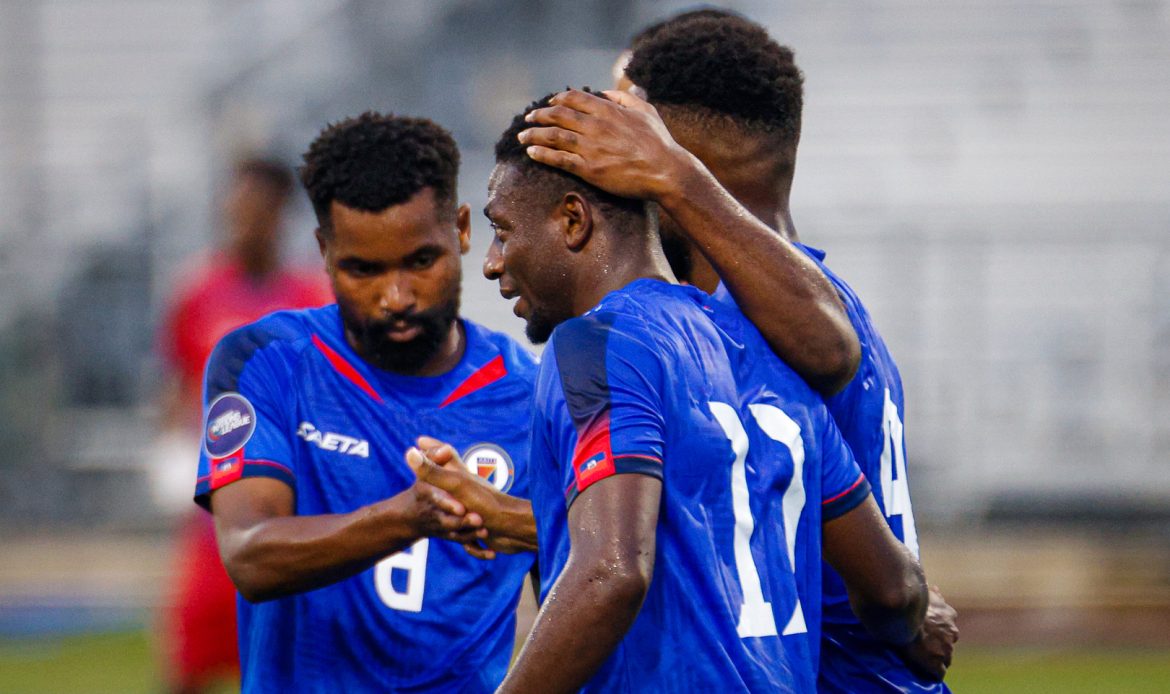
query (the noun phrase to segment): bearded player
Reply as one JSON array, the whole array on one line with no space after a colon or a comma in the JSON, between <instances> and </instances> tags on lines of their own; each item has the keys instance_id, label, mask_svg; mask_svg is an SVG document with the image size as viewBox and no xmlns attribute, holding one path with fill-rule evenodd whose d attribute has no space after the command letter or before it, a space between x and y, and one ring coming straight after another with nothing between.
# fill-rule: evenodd
<instances>
[{"instance_id":1,"label":"bearded player","mask_svg":"<svg viewBox=\"0 0 1170 694\"><path fill-rule=\"evenodd\" d=\"M498 491L526 496L527 432L536 362L515 341L458 317L462 256L469 249L469 209L455 201L459 154L448 132L427 120L368 113L327 127L310 146L300 174L320 224L316 234L337 304L318 309L275 313L224 337L208 362L205 386L205 436L195 500L213 512L221 556L242 597L238 603L241 664L244 692L330 691L490 692L501 682L512 652L517 595L534 558L525 552L482 563L445 538L473 541L483 520L445 492L417 480L401 458L418 430L433 431L455 444Z\"/></svg>"}]
</instances>

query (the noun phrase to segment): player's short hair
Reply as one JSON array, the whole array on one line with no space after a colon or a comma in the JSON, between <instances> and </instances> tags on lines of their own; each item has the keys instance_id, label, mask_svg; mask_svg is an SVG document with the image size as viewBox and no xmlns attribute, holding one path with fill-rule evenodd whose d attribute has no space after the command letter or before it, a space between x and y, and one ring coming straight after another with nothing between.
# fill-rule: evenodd
<instances>
[{"instance_id":1,"label":"player's short hair","mask_svg":"<svg viewBox=\"0 0 1170 694\"><path fill-rule=\"evenodd\" d=\"M733 20L737 19L748 21L744 16L734 11L707 5L702 5L693 9L681 12L647 26L638 31L630 40L628 44L631 50L635 50L640 44L660 33L663 29L695 19L710 18Z\"/></svg>"},{"instance_id":2,"label":"player's short hair","mask_svg":"<svg viewBox=\"0 0 1170 694\"><path fill-rule=\"evenodd\" d=\"M271 158L253 156L241 159L234 164L233 171L237 177L250 176L262 180L267 184L281 197L286 197L291 193L293 185L293 178L291 170L285 163Z\"/></svg>"},{"instance_id":3,"label":"player's short hair","mask_svg":"<svg viewBox=\"0 0 1170 694\"><path fill-rule=\"evenodd\" d=\"M645 91L648 99L668 118L680 118L699 125L720 126L729 120L749 133L773 138L780 144L794 146L799 140L803 99L803 75L795 64L792 50L775 42L763 27L739 15L699 15L685 20L670 20L637 43L625 71L630 80Z\"/></svg>"},{"instance_id":4,"label":"player's short hair","mask_svg":"<svg viewBox=\"0 0 1170 694\"><path fill-rule=\"evenodd\" d=\"M512 122L500 137L495 146L495 159L498 164L509 164L518 167L525 177L526 184L544 193L550 204L571 190L577 191L592 203L600 207L608 217L615 221L615 227L644 229L644 223L635 223L635 218L643 219L646 213L646 207L643 201L613 195L590 184L578 177L562 170L533 160L526 154L526 147L518 139L519 133L533 125L524 120L526 115L536 109L546 107L556 93L551 93L534 102L513 118ZM586 88L582 90L606 98Z\"/></svg>"},{"instance_id":5,"label":"player's short hair","mask_svg":"<svg viewBox=\"0 0 1170 694\"><path fill-rule=\"evenodd\" d=\"M441 214L454 214L460 158L458 149L450 133L431 120L368 111L360 115L329 125L320 133L303 156L304 165L299 169L300 178L309 196L321 229L330 230L330 205L335 200L350 208L375 212L406 202L423 188L432 187Z\"/></svg>"}]
</instances>

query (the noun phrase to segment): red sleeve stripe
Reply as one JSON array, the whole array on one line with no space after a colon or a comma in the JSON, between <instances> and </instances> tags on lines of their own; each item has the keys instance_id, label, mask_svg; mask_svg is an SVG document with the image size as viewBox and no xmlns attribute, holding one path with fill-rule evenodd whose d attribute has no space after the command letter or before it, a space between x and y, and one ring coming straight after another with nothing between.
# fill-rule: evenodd
<instances>
[{"instance_id":1,"label":"red sleeve stripe","mask_svg":"<svg viewBox=\"0 0 1170 694\"><path fill-rule=\"evenodd\" d=\"M623 454L621 455L614 455L614 460L617 460L630 458L634 458L647 460L662 464L662 459L656 456L640 454Z\"/></svg>"},{"instance_id":2,"label":"red sleeve stripe","mask_svg":"<svg viewBox=\"0 0 1170 694\"><path fill-rule=\"evenodd\" d=\"M323 342L317 335L313 333L312 340L314 345L327 359L334 368L342 375L377 402L382 402L382 398L355 368L340 355Z\"/></svg>"},{"instance_id":3,"label":"red sleeve stripe","mask_svg":"<svg viewBox=\"0 0 1170 694\"><path fill-rule=\"evenodd\" d=\"M866 480L863 472L856 481L847 489L829 499L822 501L822 506L830 504L846 496L852 492Z\"/></svg>"}]
</instances>

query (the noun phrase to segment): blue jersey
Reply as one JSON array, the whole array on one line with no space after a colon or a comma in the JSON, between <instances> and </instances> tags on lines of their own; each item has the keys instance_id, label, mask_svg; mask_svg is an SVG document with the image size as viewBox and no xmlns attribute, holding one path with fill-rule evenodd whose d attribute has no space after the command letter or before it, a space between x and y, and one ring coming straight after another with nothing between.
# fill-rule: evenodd
<instances>
[{"instance_id":1,"label":"blue jersey","mask_svg":"<svg viewBox=\"0 0 1170 694\"><path fill-rule=\"evenodd\" d=\"M538 525L541 573L546 593L564 569L571 551L567 512L578 495L603 478L622 473L646 474L663 480L654 575L647 597L629 632L584 689L588 691L690 692L695 691L814 691L816 624L800 601L798 577L808 570L819 578L819 556L795 556L797 527L818 532L822 513L831 517L857 506L869 490L821 402L796 375L776 388L778 377L742 393L734 370L748 358L734 332L748 327L741 315L728 313L696 289L640 279L611 294L585 316L565 322L554 331L538 373L532 435L533 503Z\"/></svg>"},{"instance_id":2,"label":"blue jersey","mask_svg":"<svg viewBox=\"0 0 1170 694\"><path fill-rule=\"evenodd\" d=\"M919 549L907 481L903 430L904 396L899 371L865 307L851 287L824 265L825 252L797 244L822 270L836 288L860 342L861 358L857 373L844 390L827 400L828 407L864 474L873 482L873 494L892 531L918 557ZM889 646L872 638L852 613L844 583L838 574L826 563L824 574L824 631L822 643L820 692L947 692L946 686L915 675Z\"/></svg>"},{"instance_id":3,"label":"blue jersey","mask_svg":"<svg viewBox=\"0 0 1170 694\"><path fill-rule=\"evenodd\" d=\"M455 445L468 465L504 492L527 497L527 431L536 366L533 358L513 340L464 320L467 350L453 371L437 377L406 377L379 370L360 359L345 339L337 305L316 309L274 313L223 338L208 362L205 386L205 435L195 499L206 506L213 490L246 477L271 477L294 488L297 515L345 513L403 492L415 479L403 456L419 433L434 436ZM340 691L483 692L494 690L504 676L514 647L514 613L523 579L535 559L529 554L502 556L488 563L471 557L457 543L425 538L354 576L318 590L257 604L238 600L243 692L336 692Z\"/></svg>"}]
</instances>

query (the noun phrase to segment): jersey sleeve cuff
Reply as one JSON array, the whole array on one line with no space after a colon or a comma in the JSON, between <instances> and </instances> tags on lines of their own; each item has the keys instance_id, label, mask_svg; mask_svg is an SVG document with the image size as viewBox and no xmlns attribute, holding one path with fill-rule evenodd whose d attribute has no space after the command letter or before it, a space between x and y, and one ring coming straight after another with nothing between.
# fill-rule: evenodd
<instances>
[{"instance_id":1,"label":"jersey sleeve cuff","mask_svg":"<svg viewBox=\"0 0 1170 694\"><path fill-rule=\"evenodd\" d=\"M213 473L200 477L197 482L194 498L196 504L210 511L210 497L212 492L227 485L244 478L265 477L278 480L295 489L295 476L289 467L281 463L259 459L246 459L238 461L230 460L212 462ZM232 463L238 463L239 467L232 470Z\"/></svg>"},{"instance_id":2,"label":"jersey sleeve cuff","mask_svg":"<svg viewBox=\"0 0 1170 694\"><path fill-rule=\"evenodd\" d=\"M827 522L844 515L858 506L868 497L871 491L871 485L862 473L855 482L848 488L836 495L822 501L822 522Z\"/></svg>"},{"instance_id":3,"label":"jersey sleeve cuff","mask_svg":"<svg viewBox=\"0 0 1170 694\"><path fill-rule=\"evenodd\" d=\"M619 474L641 474L663 480L663 464L661 458L652 454L623 454L612 456L612 467L600 471L600 474L584 474L576 475L573 481L565 491L566 501L566 507L571 506L581 492L601 480Z\"/></svg>"}]
</instances>

